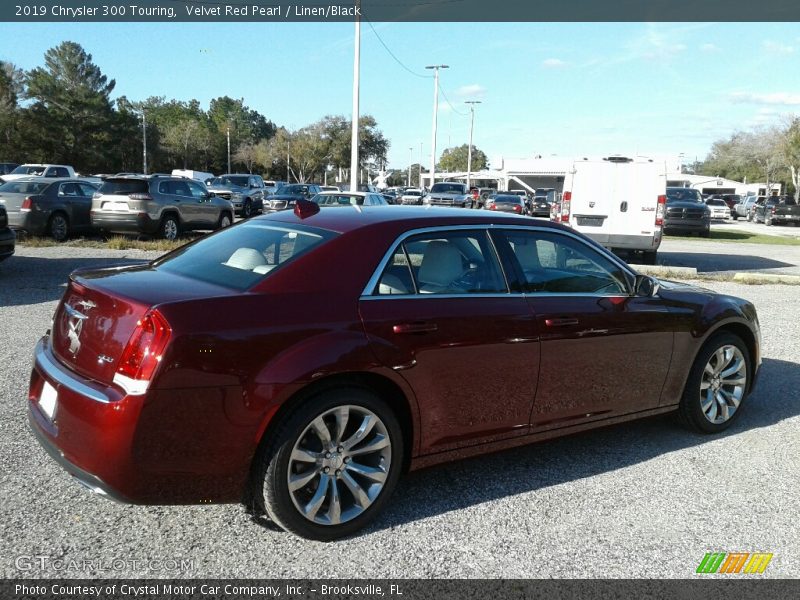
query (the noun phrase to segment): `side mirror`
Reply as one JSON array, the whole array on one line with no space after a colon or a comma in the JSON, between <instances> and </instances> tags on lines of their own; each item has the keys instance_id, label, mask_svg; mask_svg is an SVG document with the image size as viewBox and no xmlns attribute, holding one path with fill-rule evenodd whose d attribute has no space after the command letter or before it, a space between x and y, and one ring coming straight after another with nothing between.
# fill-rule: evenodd
<instances>
[{"instance_id":1,"label":"side mirror","mask_svg":"<svg viewBox=\"0 0 800 600\"><path fill-rule=\"evenodd\" d=\"M640 274L636 276L634 289L637 296L644 297L653 297L657 295L660 287L658 280L650 276Z\"/></svg>"}]
</instances>

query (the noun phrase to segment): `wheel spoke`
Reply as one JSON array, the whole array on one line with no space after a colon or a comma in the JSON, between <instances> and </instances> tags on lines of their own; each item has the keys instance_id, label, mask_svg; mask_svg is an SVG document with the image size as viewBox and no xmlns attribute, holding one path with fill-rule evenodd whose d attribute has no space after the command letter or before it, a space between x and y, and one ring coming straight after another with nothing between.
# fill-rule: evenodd
<instances>
[{"instance_id":1,"label":"wheel spoke","mask_svg":"<svg viewBox=\"0 0 800 600\"><path fill-rule=\"evenodd\" d=\"M342 480L352 495L357 505L362 509L366 509L372 502L365 491L352 477L347 471L343 471L342 476Z\"/></svg>"},{"instance_id":2,"label":"wheel spoke","mask_svg":"<svg viewBox=\"0 0 800 600\"><path fill-rule=\"evenodd\" d=\"M344 434L349 418L350 411L348 407L344 406L338 408L335 413L336 425L336 433L335 442L338 444L343 440Z\"/></svg>"},{"instance_id":3,"label":"wheel spoke","mask_svg":"<svg viewBox=\"0 0 800 600\"><path fill-rule=\"evenodd\" d=\"M716 395L717 403L721 413L722 420L727 421L730 416L728 403L725 398L719 391Z\"/></svg>"},{"instance_id":4,"label":"wheel spoke","mask_svg":"<svg viewBox=\"0 0 800 600\"><path fill-rule=\"evenodd\" d=\"M350 462L346 467L347 469L356 473L372 481L380 483L385 482L387 474L383 469L368 466L353 462Z\"/></svg>"},{"instance_id":5,"label":"wheel spoke","mask_svg":"<svg viewBox=\"0 0 800 600\"><path fill-rule=\"evenodd\" d=\"M710 386L711 385L709 381L705 379L701 380L700 391L708 389Z\"/></svg>"},{"instance_id":6,"label":"wheel spoke","mask_svg":"<svg viewBox=\"0 0 800 600\"><path fill-rule=\"evenodd\" d=\"M743 365L743 361L737 358L731 366L720 373L720 378L724 379L732 375L738 373L742 369Z\"/></svg>"},{"instance_id":7,"label":"wheel spoke","mask_svg":"<svg viewBox=\"0 0 800 600\"><path fill-rule=\"evenodd\" d=\"M305 506L303 510L306 517L313 520L326 497L328 489L330 476L323 474L320 477L319 485L314 495L311 499Z\"/></svg>"},{"instance_id":8,"label":"wheel spoke","mask_svg":"<svg viewBox=\"0 0 800 600\"><path fill-rule=\"evenodd\" d=\"M335 477L330 477L330 500L328 512L327 514L330 524L337 524L341 523L341 503L337 480Z\"/></svg>"},{"instance_id":9,"label":"wheel spoke","mask_svg":"<svg viewBox=\"0 0 800 600\"><path fill-rule=\"evenodd\" d=\"M713 391L709 388L706 394L701 395L701 407L704 413L708 414L709 411L713 403Z\"/></svg>"},{"instance_id":10,"label":"wheel spoke","mask_svg":"<svg viewBox=\"0 0 800 600\"><path fill-rule=\"evenodd\" d=\"M327 425L321 416L315 419L312 423L312 425L317 435L322 442L325 447L331 443L331 439L330 432Z\"/></svg>"},{"instance_id":11,"label":"wheel spoke","mask_svg":"<svg viewBox=\"0 0 800 600\"><path fill-rule=\"evenodd\" d=\"M379 434L374 437L372 441L364 445L349 451L349 456L354 456L361 455L377 451L388 446L390 443L388 437Z\"/></svg>"},{"instance_id":12,"label":"wheel spoke","mask_svg":"<svg viewBox=\"0 0 800 600\"><path fill-rule=\"evenodd\" d=\"M719 348L715 353L715 360L714 373L715 375L719 374L724 367L725 363L725 348Z\"/></svg>"},{"instance_id":13,"label":"wheel spoke","mask_svg":"<svg viewBox=\"0 0 800 600\"><path fill-rule=\"evenodd\" d=\"M725 379L721 381L722 385L730 385L734 386L743 385L747 382L745 377L739 377L734 379Z\"/></svg>"},{"instance_id":14,"label":"wheel spoke","mask_svg":"<svg viewBox=\"0 0 800 600\"><path fill-rule=\"evenodd\" d=\"M719 410L718 409L718 405L715 401L715 397L711 394L709 394L709 408L705 411L708 418L711 422L715 422L717 419Z\"/></svg>"},{"instance_id":15,"label":"wheel spoke","mask_svg":"<svg viewBox=\"0 0 800 600\"><path fill-rule=\"evenodd\" d=\"M359 442L367 438L366 437L375 425L376 421L372 415L365 415L363 420L357 431L352 436L342 443L342 445L347 451Z\"/></svg>"},{"instance_id":16,"label":"wheel spoke","mask_svg":"<svg viewBox=\"0 0 800 600\"><path fill-rule=\"evenodd\" d=\"M313 469L300 473L292 474L289 479L289 489L292 491L296 491L304 487L313 480L318 473L318 469Z\"/></svg>"},{"instance_id":17,"label":"wheel spoke","mask_svg":"<svg viewBox=\"0 0 800 600\"><path fill-rule=\"evenodd\" d=\"M293 450L291 455L291 459L297 461L307 463L313 463L317 462L320 458L320 454L298 447Z\"/></svg>"}]
</instances>

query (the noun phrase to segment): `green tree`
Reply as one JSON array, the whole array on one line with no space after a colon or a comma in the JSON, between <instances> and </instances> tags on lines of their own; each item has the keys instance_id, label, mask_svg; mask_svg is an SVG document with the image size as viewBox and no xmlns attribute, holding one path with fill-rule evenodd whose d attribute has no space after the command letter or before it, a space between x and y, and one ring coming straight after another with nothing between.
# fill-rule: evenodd
<instances>
[{"instance_id":1,"label":"green tree","mask_svg":"<svg viewBox=\"0 0 800 600\"><path fill-rule=\"evenodd\" d=\"M788 166L794 195L797 201L800 194L800 117L793 116L789 119L781 141L781 150L784 156L785 161Z\"/></svg>"},{"instance_id":2,"label":"green tree","mask_svg":"<svg viewBox=\"0 0 800 600\"><path fill-rule=\"evenodd\" d=\"M34 102L25 112L27 144L37 159L70 164L79 170L92 172L107 165L106 153L112 138L111 134L115 117L110 96L116 82L107 78L79 44L72 42L64 42L45 53L45 66L33 69L26 75L27 97Z\"/></svg>"},{"instance_id":3,"label":"green tree","mask_svg":"<svg viewBox=\"0 0 800 600\"><path fill-rule=\"evenodd\" d=\"M467 171L468 163L468 154L469 148L467 143L461 146L445 149L437 165L437 170L448 172L458 172ZM473 145L472 150L472 171L479 171L485 169L488 163L485 153Z\"/></svg>"},{"instance_id":4,"label":"green tree","mask_svg":"<svg viewBox=\"0 0 800 600\"><path fill-rule=\"evenodd\" d=\"M17 152L14 145L19 113L18 101L23 92L23 73L12 64L0 60L0 160L10 160L16 157Z\"/></svg>"}]
</instances>

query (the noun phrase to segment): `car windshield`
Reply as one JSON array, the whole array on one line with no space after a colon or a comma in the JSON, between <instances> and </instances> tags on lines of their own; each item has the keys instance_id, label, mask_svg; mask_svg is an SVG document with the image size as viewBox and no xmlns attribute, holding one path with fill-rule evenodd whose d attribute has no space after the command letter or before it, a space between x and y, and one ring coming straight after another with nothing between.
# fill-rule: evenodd
<instances>
[{"instance_id":1,"label":"car windshield","mask_svg":"<svg viewBox=\"0 0 800 600\"><path fill-rule=\"evenodd\" d=\"M431 193L455 193L459 194L464 193L464 186L460 184L437 183L431 188Z\"/></svg>"},{"instance_id":2,"label":"car windshield","mask_svg":"<svg viewBox=\"0 0 800 600\"><path fill-rule=\"evenodd\" d=\"M404 191L404 195L409 196L420 196L421 194L421 192L417 190L407 190L405 193Z\"/></svg>"},{"instance_id":3,"label":"car windshield","mask_svg":"<svg viewBox=\"0 0 800 600\"><path fill-rule=\"evenodd\" d=\"M215 178L212 185L234 185L240 187L247 187L249 180L247 176L225 176L223 177Z\"/></svg>"},{"instance_id":4,"label":"car windshield","mask_svg":"<svg viewBox=\"0 0 800 600\"><path fill-rule=\"evenodd\" d=\"M36 175L36 176L44 174L45 166L31 166L21 165L13 170L10 174Z\"/></svg>"},{"instance_id":5,"label":"car windshield","mask_svg":"<svg viewBox=\"0 0 800 600\"><path fill-rule=\"evenodd\" d=\"M687 188L668 188L666 194L667 198L667 202L675 202L679 201L686 202L693 202L702 203L702 196L698 190Z\"/></svg>"},{"instance_id":6,"label":"car windshield","mask_svg":"<svg viewBox=\"0 0 800 600\"><path fill-rule=\"evenodd\" d=\"M274 226L261 222L251 221L225 230L184 247L153 263L156 269L228 288L244 291L268 277L270 273L335 236L334 232L303 226Z\"/></svg>"},{"instance_id":7,"label":"car windshield","mask_svg":"<svg viewBox=\"0 0 800 600\"><path fill-rule=\"evenodd\" d=\"M718 206L725 207L727 206L723 200L719 199L708 199L706 203L710 206Z\"/></svg>"},{"instance_id":8,"label":"car windshield","mask_svg":"<svg viewBox=\"0 0 800 600\"><path fill-rule=\"evenodd\" d=\"M284 194L288 195L302 193L305 186L291 185L285 185L277 189L276 195Z\"/></svg>"},{"instance_id":9,"label":"car windshield","mask_svg":"<svg viewBox=\"0 0 800 600\"><path fill-rule=\"evenodd\" d=\"M28 194L35 195L41 193L42 190L50 184L45 182L13 181L0 185L0 192L24 194Z\"/></svg>"}]
</instances>

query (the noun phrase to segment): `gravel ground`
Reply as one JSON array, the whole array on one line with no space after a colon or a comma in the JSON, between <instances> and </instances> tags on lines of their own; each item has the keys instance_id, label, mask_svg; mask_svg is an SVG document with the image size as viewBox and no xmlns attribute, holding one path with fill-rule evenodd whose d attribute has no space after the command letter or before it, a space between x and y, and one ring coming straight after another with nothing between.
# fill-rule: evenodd
<instances>
[{"instance_id":1,"label":"gravel ground","mask_svg":"<svg viewBox=\"0 0 800 600\"><path fill-rule=\"evenodd\" d=\"M667 418L649 419L418 472L403 478L387 511L362 536L331 544L307 542L254 521L242 506L145 507L117 505L89 493L68 477L37 444L26 426L25 401L33 346L47 327L69 271L79 266L145 259L145 253L63 248L18 249L18 255L0 265L0 353L5 375L0 383L0 569L1 577L95 576L114 577L342 577L414 578L691 577L705 552L761 551L775 553L765 577L800 576L800 535L797 527L800 463L800 320L786 318L798 299L797 287L705 283L715 290L749 298L757 305L762 323L764 364L759 384L740 420L725 435L710 437L688 433ZM32 554L50 557L29 568ZM187 561L182 571L170 560Z\"/></svg>"}]
</instances>

